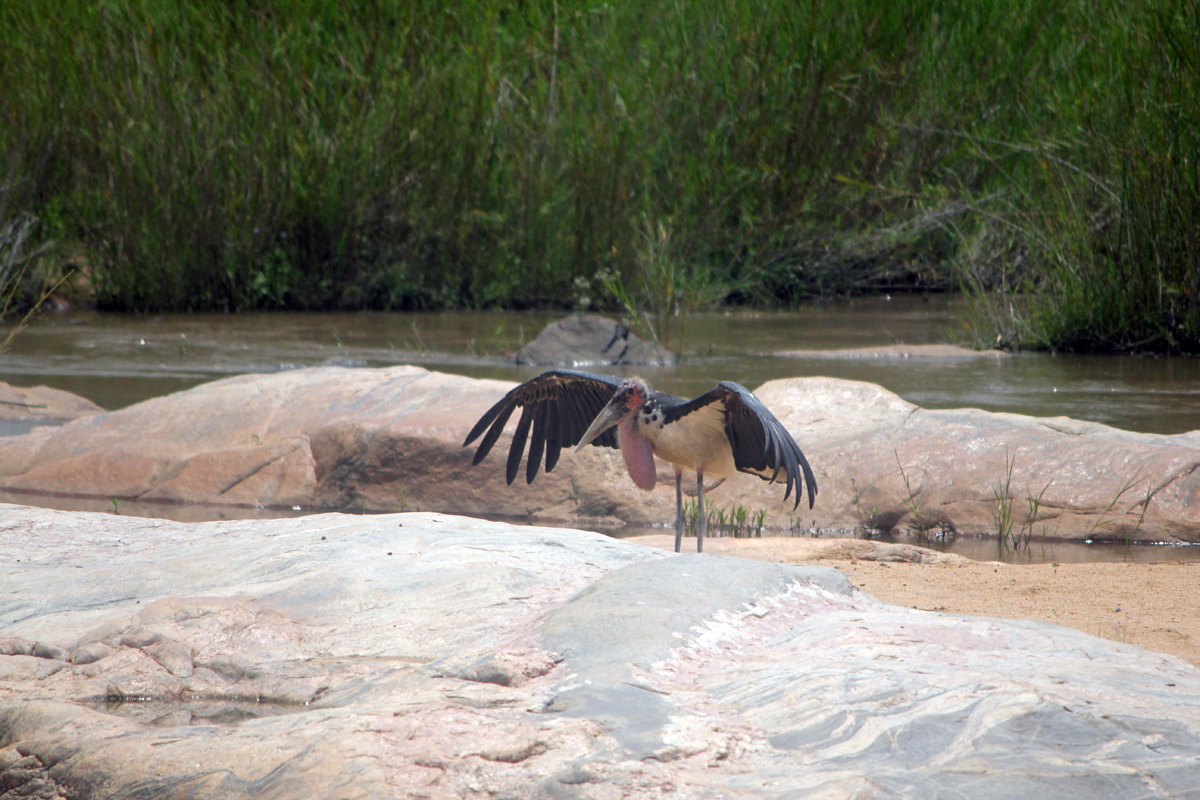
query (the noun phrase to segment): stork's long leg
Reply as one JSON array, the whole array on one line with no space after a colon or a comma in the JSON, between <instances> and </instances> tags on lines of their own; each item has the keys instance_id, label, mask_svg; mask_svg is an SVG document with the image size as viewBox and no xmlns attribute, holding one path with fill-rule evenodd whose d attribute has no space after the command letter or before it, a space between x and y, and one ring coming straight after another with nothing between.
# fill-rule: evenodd
<instances>
[{"instance_id":1,"label":"stork's long leg","mask_svg":"<svg viewBox=\"0 0 1200 800\"><path fill-rule=\"evenodd\" d=\"M681 483L682 481L682 469L675 469L675 475L677 510L675 521L675 552L679 553L681 549L681 544L684 525L684 518Z\"/></svg>"},{"instance_id":2,"label":"stork's long leg","mask_svg":"<svg viewBox=\"0 0 1200 800\"><path fill-rule=\"evenodd\" d=\"M707 526L707 517L705 507L703 479L703 468L697 469L697 493L698 513L697 536L697 553L703 552L703 542Z\"/></svg>"}]
</instances>

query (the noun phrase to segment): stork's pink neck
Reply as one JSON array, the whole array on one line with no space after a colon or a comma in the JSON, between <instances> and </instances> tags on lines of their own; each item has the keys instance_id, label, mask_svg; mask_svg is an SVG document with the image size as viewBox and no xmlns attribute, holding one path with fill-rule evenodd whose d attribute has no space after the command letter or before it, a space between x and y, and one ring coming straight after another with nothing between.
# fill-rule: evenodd
<instances>
[{"instance_id":1,"label":"stork's pink neck","mask_svg":"<svg viewBox=\"0 0 1200 800\"><path fill-rule=\"evenodd\" d=\"M618 443L630 477L639 488L649 491L654 488L656 481L656 469L650 441L636 430L637 413L633 412L626 415L618 424Z\"/></svg>"}]
</instances>

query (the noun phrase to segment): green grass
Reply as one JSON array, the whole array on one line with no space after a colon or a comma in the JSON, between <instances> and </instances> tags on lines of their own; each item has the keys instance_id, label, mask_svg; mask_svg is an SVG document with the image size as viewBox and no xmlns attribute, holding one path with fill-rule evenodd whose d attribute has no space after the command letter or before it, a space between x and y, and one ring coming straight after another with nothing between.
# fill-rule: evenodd
<instances>
[{"instance_id":1,"label":"green grass","mask_svg":"<svg viewBox=\"0 0 1200 800\"><path fill-rule=\"evenodd\" d=\"M39 236L79 247L100 307L127 310L593 306L634 310L662 330L692 307L715 303L789 304L803 299L869 291L968 289L980 300L979 339L1026 347L1200 350L1198 12L1187 0L1094 2L917 0L904 4L865 0L555 3L286 0L100 2L32 0L0 6L0 144L11 213L37 215Z\"/></svg>"},{"instance_id":2,"label":"green grass","mask_svg":"<svg viewBox=\"0 0 1200 800\"><path fill-rule=\"evenodd\" d=\"M761 537L765 523L766 509L751 510L739 503L728 508L706 507L706 523L708 535L716 537L749 538ZM684 501L683 509L684 517L684 535L693 537L697 535L699 518L698 503L694 497Z\"/></svg>"}]
</instances>

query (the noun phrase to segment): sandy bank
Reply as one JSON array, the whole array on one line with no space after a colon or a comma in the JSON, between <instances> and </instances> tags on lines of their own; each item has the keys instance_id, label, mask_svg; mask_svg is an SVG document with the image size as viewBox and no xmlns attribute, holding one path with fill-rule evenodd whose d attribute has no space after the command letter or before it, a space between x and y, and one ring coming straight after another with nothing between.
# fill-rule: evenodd
<instances>
[{"instance_id":1,"label":"sandy bank","mask_svg":"<svg viewBox=\"0 0 1200 800\"><path fill-rule=\"evenodd\" d=\"M819 563L839 568L853 584L885 601L918 609L961 614L1042 621L1073 628L1085 633L1176 656L1200 667L1200 616L1195 613L1200 597L1200 564L1193 562L1169 562L1157 564L1124 564L1120 563L1015 565L996 562L975 562L906 546L874 545L888 561L866 560L874 557L870 542L768 537L760 539L707 539L704 551L783 563ZM635 538L642 544L673 549L673 536L658 535ZM684 547L694 549L694 540L687 540Z\"/></svg>"}]
</instances>

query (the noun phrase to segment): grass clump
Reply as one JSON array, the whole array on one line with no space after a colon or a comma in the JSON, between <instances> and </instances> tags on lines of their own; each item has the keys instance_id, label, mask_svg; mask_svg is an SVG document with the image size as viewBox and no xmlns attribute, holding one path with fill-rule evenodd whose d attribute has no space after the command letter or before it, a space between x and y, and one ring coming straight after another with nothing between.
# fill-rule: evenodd
<instances>
[{"instance_id":1,"label":"grass clump","mask_svg":"<svg viewBox=\"0 0 1200 800\"><path fill-rule=\"evenodd\" d=\"M740 538L756 538L761 537L766 517L766 509L754 511L740 504L727 508L719 508L711 507L706 510L707 530L709 536ZM698 502L694 497L684 501L684 530L686 536L696 536L699 519Z\"/></svg>"},{"instance_id":2,"label":"grass clump","mask_svg":"<svg viewBox=\"0 0 1200 800\"><path fill-rule=\"evenodd\" d=\"M1147 3L1098 4L1072 26L1080 44L1074 74L1053 101L1069 124L1018 143L987 142L987 158L1025 163L1021 177L966 233L955 232L968 245L957 253L965 287L977 298L987 337L1004 346L1071 351L1157 352L1200 352L1200 104L1200 14L1194 4L1176 0Z\"/></svg>"}]
</instances>

